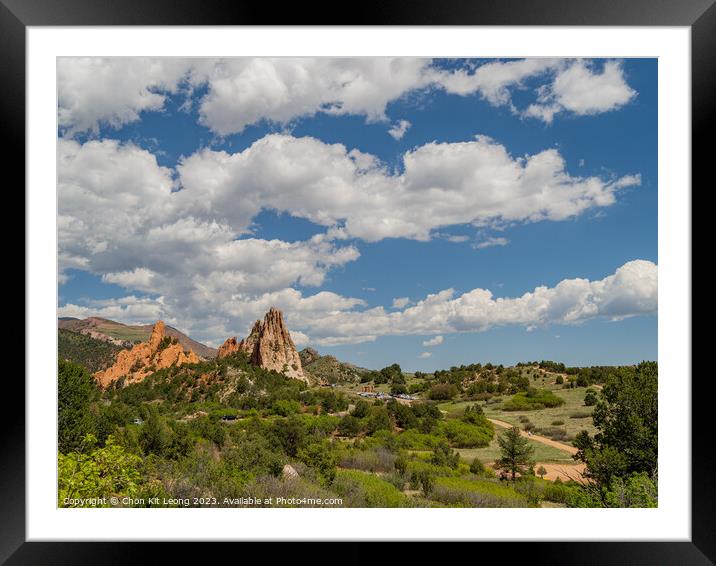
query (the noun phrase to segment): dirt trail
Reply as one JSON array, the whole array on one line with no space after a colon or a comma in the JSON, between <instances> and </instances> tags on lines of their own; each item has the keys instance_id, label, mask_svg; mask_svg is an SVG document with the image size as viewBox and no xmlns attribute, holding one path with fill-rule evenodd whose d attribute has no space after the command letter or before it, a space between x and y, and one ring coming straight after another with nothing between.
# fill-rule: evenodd
<instances>
[{"instance_id":1,"label":"dirt trail","mask_svg":"<svg viewBox=\"0 0 716 566\"><path fill-rule=\"evenodd\" d=\"M553 481L559 477L563 481L574 480L580 482L585 481L584 477L585 465L582 463L567 464L551 463L537 462L534 467L535 470L539 469L541 465L546 471L544 479Z\"/></svg>"},{"instance_id":2,"label":"dirt trail","mask_svg":"<svg viewBox=\"0 0 716 566\"><path fill-rule=\"evenodd\" d=\"M545 437L533 434L530 436L526 431L520 431L522 436L530 439L553 447L567 452L572 455L577 454L577 449L574 447ZM513 428L515 425L495 419L489 418L489 420L496 425L505 428Z\"/></svg>"}]
</instances>

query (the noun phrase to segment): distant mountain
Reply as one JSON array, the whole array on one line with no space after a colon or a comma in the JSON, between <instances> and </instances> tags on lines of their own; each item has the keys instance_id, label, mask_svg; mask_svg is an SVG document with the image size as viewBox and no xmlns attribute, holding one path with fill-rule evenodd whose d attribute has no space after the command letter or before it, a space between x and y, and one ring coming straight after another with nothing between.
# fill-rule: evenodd
<instances>
[{"instance_id":1,"label":"distant mountain","mask_svg":"<svg viewBox=\"0 0 716 566\"><path fill-rule=\"evenodd\" d=\"M58 318L58 328L77 333L125 348L135 344L149 340L154 325L127 325L111 320L98 317L91 317L84 319L80 319L69 317ZM217 350L196 341L171 326L166 326L165 335L176 338L183 348L191 350L203 358L212 358L216 356Z\"/></svg>"},{"instance_id":2,"label":"distant mountain","mask_svg":"<svg viewBox=\"0 0 716 566\"><path fill-rule=\"evenodd\" d=\"M314 348L306 348L299 352L304 371L315 377L320 381L328 383L347 382L358 382L362 376L370 371L364 368L359 367L349 363L342 362L333 356L327 355L320 355Z\"/></svg>"},{"instance_id":3,"label":"distant mountain","mask_svg":"<svg viewBox=\"0 0 716 566\"><path fill-rule=\"evenodd\" d=\"M121 346L106 341L93 338L87 335L60 328L58 328L58 359L68 360L83 366L91 373L105 369L113 364L118 353L122 350Z\"/></svg>"}]
</instances>

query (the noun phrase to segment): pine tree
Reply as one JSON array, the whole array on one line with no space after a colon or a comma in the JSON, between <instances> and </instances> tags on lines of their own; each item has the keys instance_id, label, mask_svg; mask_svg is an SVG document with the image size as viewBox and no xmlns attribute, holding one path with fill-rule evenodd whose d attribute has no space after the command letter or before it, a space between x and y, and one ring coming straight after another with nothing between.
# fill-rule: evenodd
<instances>
[{"instance_id":1,"label":"pine tree","mask_svg":"<svg viewBox=\"0 0 716 566\"><path fill-rule=\"evenodd\" d=\"M501 451L501 457L496 463L496 467L510 472L512 480L514 480L517 472L524 475L525 469L533 465L532 457L534 450L527 439L521 436L518 426L509 429L502 435L498 437L498 441Z\"/></svg>"}]
</instances>

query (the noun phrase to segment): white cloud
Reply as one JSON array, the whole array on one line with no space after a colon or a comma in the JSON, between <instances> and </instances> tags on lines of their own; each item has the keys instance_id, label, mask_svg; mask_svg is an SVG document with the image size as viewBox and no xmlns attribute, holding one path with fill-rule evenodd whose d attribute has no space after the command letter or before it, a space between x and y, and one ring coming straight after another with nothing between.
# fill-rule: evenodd
<instances>
[{"instance_id":1,"label":"white cloud","mask_svg":"<svg viewBox=\"0 0 716 566\"><path fill-rule=\"evenodd\" d=\"M392 307L395 309L400 309L406 306L410 303L410 299L407 297L403 297L399 298L394 298L392 302Z\"/></svg>"},{"instance_id":2,"label":"white cloud","mask_svg":"<svg viewBox=\"0 0 716 566\"><path fill-rule=\"evenodd\" d=\"M439 345L443 343L444 342L444 338L442 335L438 335L431 339L422 342L422 345L426 347L430 347Z\"/></svg>"},{"instance_id":3,"label":"white cloud","mask_svg":"<svg viewBox=\"0 0 716 566\"><path fill-rule=\"evenodd\" d=\"M525 116L536 117L550 124L557 112L568 111L578 115L589 115L602 113L618 109L631 101L637 94L626 82L621 64L616 61L605 61L601 72L596 69L594 63L582 60L578 60L568 65L558 72L550 85L544 85L538 98L538 102L529 106L525 112Z\"/></svg>"},{"instance_id":4,"label":"white cloud","mask_svg":"<svg viewBox=\"0 0 716 566\"><path fill-rule=\"evenodd\" d=\"M431 70L430 75L432 80L449 93L465 96L478 93L493 105L511 105L511 89L521 86L525 80L558 69L564 60L558 59L548 59L535 58L512 61L496 61L483 64L479 66L471 72L466 69L458 69L450 71L440 70Z\"/></svg>"},{"instance_id":5,"label":"white cloud","mask_svg":"<svg viewBox=\"0 0 716 566\"><path fill-rule=\"evenodd\" d=\"M409 128L410 128L411 124L408 120L401 120L395 124L388 130L388 134L396 140L402 139Z\"/></svg>"},{"instance_id":6,"label":"white cloud","mask_svg":"<svg viewBox=\"0 0 716 566\"><path fill-rule=\"evenodd\" d=\"M80 305L69 303L58 308L58 317L68 317L85 318L91 316L97 316L128 324L147 324L152 323L159 319L163 319L171 324L175 324L176 320L166 310L161 297L156 299L148 298L139 298L135 296L127 296L122 298L98 301L93 301L85 305Z\"/></svg>"},{"instance_id":7,"label":"white cloud","mask_svg":"<svg viewBox=\"0 0 716 566\"><path fill-rule=\"evenodd\" d=\"M499 246L506 246L509 242L506 238L502 237L489 237L472 245L476 249L482 249L490 247Z\"/></svg>"},{"instance_id":8,"label":"white cloud","mask_svg":"<svg viewBox=\"0 0 716 566\"><path fill-rule=\"evenodd\" d=\"M373 242L393 236L428 241L432 231L444 226L472 223L480 225L547 220L562 220L576 216L591 208L614 204L617 189L640 183L639 177L631 175L616 179L571 176L565 169L565 161L556 149L548 149L533 155L513 158L504 146L485 136L478 136L472 141L452 143L429 143L403 154L404 171L400 174L390 172L374 157L338 144L327 144L314 138L297 138L287 135L268 135L241 152L233 154L204 150L185 159L178 167L179 179L183 189L175 195L178 208L199 217L208 217L227 224L236 232L246 231L253 217L263 208L275 209L330 228L330 238L354 237Z\"/></svg>"},{"instance_id":9,"label":"white cloud","mask_svg":"<svg viewBox=\"0 0 716 566\"><path fill-rule=\"evenodd\" d=\"M433 353L429 352L422 352L418 357L422 359L426 359L431 357Z\"/></svg>"},{"instance_id":10,"label":"white cloud","mask_svg":"<svg viewBox=\"0 0 716 566\"><path fill-rule=\"evenodd\" d=\"M82 57L60 57L57 61L58 121L60 127L68 129L70 133L92 130L97 131L101 122L117 127L138 120L142 111L157 111L163 109L167 93L176 92L180 81L190 69L190 60L173 58L118 57L114 58Z\"/></svg>"},{"instance_id":11,"label":"white cloud","mask_svg":"<svg viewBox=\"0 0 716 566\"><path fill-rule=\"evenodd\" d=\"M579 115L610 111L628 102L636 93L625 83L619 63L608 61L601 73L591 71L591 63L561 59L527 59L511 61L496 60L477 65L471 60L461 68L447 70L436 67L432 59L410 58L244 58L216 59L156 58L109 58L65 57L58 59L58 117L60 126L70 135L90 130L96 132L101 124L117 127L137 120L144 111L164 111L167 95L181 92L187 97L182 108L198 107L200 123L220 135L239 133L249 125L265 121L282 126L302 117L323 113L333 115L362 115L370 122L390 120L385 111L388 104L412 92L432 88L461 96L477 94L493 106L507 106L514 112L551 121L555 114L568 111ZM512 98L513 90L524 90L527 80L539 80L536 102L523 111L515 108ZM399 140L410 124L403 120L392 126L388 132ZM206 94L194 99L197 88L206 86Z\"/></svg>"},{"instance_id":12,"label":"white cloud","mask_svg":"<svg viewBox=\"0 0 716 566\"><path fill-rule=\"evenodd\" d=\"M466 309L454 302L483 303L492 315L485 315L484 326L500 323L516 299L487 300L488 291L477 290L454 299L449 289L409 307L404 298L397 298L397 312L387 313L382 307L370 308L361 300L323 291L306 297L292 286L321 287L329 273L359 258L357 244L342 244L347 236L373 241L392 236L428 240L439 226L470 223L483 225L567 219L591 208L611 205L619 188L638 183L638 176L610 180L569 176L560 155L551 149L532 156L513 158L502 145L483 137L464 143L428 144L406 153L404 173L390 173L373 156L313 139L271 134L236 155L204 150L185 159L176 172L161 166L149 151L111 140L77 142L63 139L58 141L59 243L60 277L70 268L89 271L132 292L149 293L151 297L64 307L66 316L98 315L125 321L149 321L160 316L180 323L192 336L214 342L247 331L253 321L274 305L284 309L293 327L320 344L356 343L392 333L435 334L482 328L479 318L464 320ZM266 208L308 219L328 229L305 241L290 242L245 237L256 214ZM630 287L632 279L621 274L612 282L604 281L603 299L580 306L614 317L629 316L627 306L644 297ZM515 323L540 324L540 320L529 322L515 315Z\"/></svg>"},{"instance_id":13,"label":"white cloud","mask_svg":"<svg viewBox=\"0 0 716 566\"><path fill-rule=\"evenodd\" d=\"M517 325L532 328L557 324L577 324L596 318L616 320L639 315L657 313L657 265L647 260L634 260L618 268L615 273L600 280L591 282L585 279L565 279L552 288L542 286L515 298L495 298L488 289L475 289L456 297L452 288L430 295L411 307L399 312L387 312L381 307L321 314L319 318L301 317L299 327L319 343L323 340L347 340L352 336L443 334L462 332L481 332L496 326Z\"/></svg>"}]
</instances>

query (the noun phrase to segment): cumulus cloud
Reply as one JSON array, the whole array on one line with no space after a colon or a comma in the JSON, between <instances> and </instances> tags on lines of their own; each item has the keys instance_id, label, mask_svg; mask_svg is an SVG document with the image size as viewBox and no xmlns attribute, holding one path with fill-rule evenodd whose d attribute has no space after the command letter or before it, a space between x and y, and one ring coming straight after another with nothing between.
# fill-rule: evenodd
<instances>
[{"instance_id":1,"label":"cumulus cloud","mask_svg":"<svg viewBox=\"0 0 716 566\"><path fill-rule=\"evenodd\" d=\"M70 133L98 130L101 123L115 128L137 120L142 112L162 110L168 93L175 93L182 78L186 76L191 66L190 60L171 58L119 57L115 58L89 57L61 57L57 59L58 125Z\"/></svg>"},{"instance_id":2,"label":"cumulus cloud","mask_svg":"<svg viewBox=\"0 0 716 566\"><path fill-rule=\"evenodd\" d=\"M422 352L418 357L421 359L426 359L431 357L433 353L429 352Z\"/></svg>"},{"instance_id":3,"label":"cumulus cloud","mask_svg":"<svg viewBox=\"0 0 716 566\"><path fill-rule=\"evenodd\" d=\"M392 302L392 307L395 308L399 309L403 308L409 304L411 300L407 297L403 297L401 298L394 298Z\"/></svg>"},{"instance_id":4,"label":"cumulus cloud","mask_svg":"<svg viewBox=\"0 0 716 566\"><path fill-rule=\"evenodd\" d=\"M566 111L579 115L589 115L602 113L618 109L631 101L637 94L626 82L621 64L616 61L607 61L600 72L592 62L580 60L568 65L555 76L551 84L545 85L541 88L537 103L530 105L524 112L525 116L536 117L550 124L557 113Z\"/></svg>"},{"instance_id":5,"label":"cumulus cloud","mask_svg":"<svg viewBox=\"0 0 716 566\"><path fill-rule=\"evenodd\" d=\"M395 124L388 130L388 134L396 140L402 139L409 128L410 128L411 124L408 120L401 120Z\"/></svg>"},{"instance_id":6,"label":"cumulus cloud","mask_svg":"<svg viewBox=\"0 0 716 566\"><path fill-rule=\"evenodd\" d=\"M474 289L459 296L451 288L432 294L410 307L398 312L387 312L381 307L322 314L319 318L303 318L300 327L319 344L323 341L348 340L351 335L360 336L362 341L366 336L440 334L484 331L496 326L519 325L528 329L558 324L578 324L596 318L616 320L634 316L657 313L657 265L647 260L633 260L618 268L615 273L597 281L582 279L565 279L552 288L541 286L516 298L495 298L488 289Z\"/></svg>"},{"instance_id":7,"label":"cumulus cloud","mask_svg":"<svg viewBox=\"0 0 716 566\"><path fill-rule=\"evenodd\" d=\"M637 174L614 179L572 176L565 170L565 161L558 151L550 148L533 155L514 157L499 143L485 136L478 136L472 141L449 143L431 142L403 154L404 171L400 173L391 172L373 156L335 144L327 144L315 138L273 134L265 136L243 151L232 154L222 151L203 150L183 160L177 167L182 190L177 193L176 204L188 213L219 219L237 232L246 231L253 217L264 207L293 215L330 228L328 234L332 239L359 238L370 242L399 237L425 241L431 239L431 232L445 226L472 223L478 225L548 220L559 221L576 216L591 208L609 206L615 202L615 193L620 189L641 182Z\"/></svg>"},{"instance_id":8,"label":"cumulus cloud","mask_svg":"<svg viewBox=\"0 0 716 566\"><path fill-rule=\"evenodd\" d=\"M219 135L237 134L250 125L265 121L277 124L288 124L297 119L321 113L332 115L361 115L371 122L382 121L390 123L386 110L388 104L415 91L434 89L461 96L478 95L493 106L507 106L515 113L551 121L558 112L572 112L578 115L609 111L626 104L636 93L626 84L619 63L608 62L601 73L592 70L593 63L563 59L528 59L509 61L497 60L478 64L470 60L460 67L447 70L436 65L434 60L419 58L240 58L218 59L148 58L85 58L65 57L57 60L59 126L69 135L86 131L97 131L102 124L117 127L137 120L143 111L164 111L167 95L183 92L186 98L183 108L197 106L200 123ZM529 80L543 81L536 87L536 102L523 111L515 107L512 97L514 90L524 90ZM398 140L411 124L403 120L390 127L388 133ZM205 94L194 98L197 89Z\"/></svg>"},{"instance_id":9,"label":"cumulus cloud","mask_svg":"<svg viewBox=\"0 0 716 566\"><path fill-rule=\"evenodd\" d=\"M439 345L443 343L444 339L443 335L438 335L431 339L422 342L422 345L426 347L430 347Z\"/></svg>"}]
</instances>

